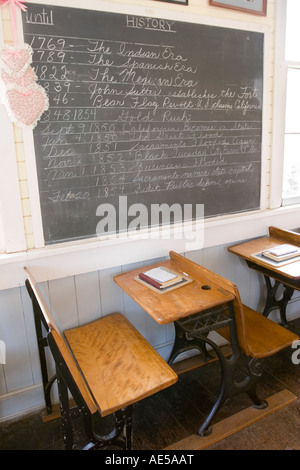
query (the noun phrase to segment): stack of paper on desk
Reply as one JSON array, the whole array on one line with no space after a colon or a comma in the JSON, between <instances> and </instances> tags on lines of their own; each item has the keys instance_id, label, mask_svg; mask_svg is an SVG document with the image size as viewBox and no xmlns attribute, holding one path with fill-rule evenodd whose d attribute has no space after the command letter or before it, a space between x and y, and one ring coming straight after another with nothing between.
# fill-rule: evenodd
<instances>
[{"instance_id":1,"label":"stack of paper on desk","mask_svg":"<svg viewBox=\"0 0 300 470\"><path fill-rule=\"evenodd\" d=\"M154 286L160 289L165 288L183 281L182 276L173 273L162 267L158 267L139 274L140 278Z\"/></svg>"},{"instance_id":2,"label":"stack of paper on desk","mask_svg":"<svg viewBox=\"0 0 300 470\"><path fill-rule=\"evenodd\" d=\"M266 250L261 251L257 253L252 254L251 257L255 258L263 262L271 265L277 268L296 261L300 260L300 247L295 246L290 244L284 244L280 245L277 245Z\"/></svg>"},{"instance_id":3,"label":"stack of paper on desk","mask_svg":"<svg viewBox=\"0 0 300 470\"><path fill-rule=\"evenodd\" d=\"M263 256L264 256L278 262L291 259L300 255L300 248L296 246L288 244L284 244L282 245L278 245L271 248L262 252Z\"/></svg>"},{"instance_id":4,"label":"stack of paper on desk","mask_svg":"<svg viewBox=\"0 0 300 470\"><path fill-rule=\"evenodd\" d=\"M194 280L188 276L182 275L169 269L162 266L159 266L143 272L139 273L134 279L153 290L162 294L174 289L178 288L184 285L188 284Z\"/></svg>"}]
</instances>

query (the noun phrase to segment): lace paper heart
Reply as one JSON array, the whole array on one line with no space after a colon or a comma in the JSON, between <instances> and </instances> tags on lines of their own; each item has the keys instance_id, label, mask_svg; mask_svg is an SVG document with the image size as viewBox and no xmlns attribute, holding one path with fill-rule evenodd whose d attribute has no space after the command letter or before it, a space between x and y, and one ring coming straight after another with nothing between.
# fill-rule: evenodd
<instances>
[{"instance_id":1,"label":"lace paper heart","mask_svg":"<svg viewBox=\"0 0 300 470\"><path fill-rule=\"evenodd\" d=\"M17 85L21 87L27 87L33 83L37 80L37 78L34 71L31 67L28 67L23 74L18 77L15 77L3 71L0 76L3 82L6 86L13 84Z\"/></svg>"},{"instance_id":2,"label":"lace paper heart","mask_svg":"<svg viewBox=\"0 0 300 470\"><path fill-rule=\"evenodd\" d=\"M12 121L13 122L21 127L30 127L34 128L44 111L47 110L49 105L47 96L43 88L36 84L34 84L21 91L16 88L8 88L5 93L5 102L7 109Z\"/></svg>"},{"instance_id":3,"label":"lace paper heart","mask_svg":"<svg viewBox=\"0 0 300 470\"><path fill-rule=\"evenodd\" d=\"M8 47L0 52L0 67L7 73L14 76L14 77L18 77L23 74L28 66L32 61L32 48L27 43L21 48L17 48Z\"/></svg>"}]
</instances>

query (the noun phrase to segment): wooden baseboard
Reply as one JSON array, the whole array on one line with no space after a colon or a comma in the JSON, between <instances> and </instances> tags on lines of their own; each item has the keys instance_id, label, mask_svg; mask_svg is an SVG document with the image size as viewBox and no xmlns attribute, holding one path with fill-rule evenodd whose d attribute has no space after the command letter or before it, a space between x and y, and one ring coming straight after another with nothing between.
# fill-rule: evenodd
<instances>
[{"instance_id":1,"label":"wooden baseboard","mask_svg":"<svg viewBox=\"0 0 300 470\"><path fill-rule=\"evenodd\" d=\"M164 450L202 450L213 444L250 425L297 400L297 396L286 389L266 399L268 403L268 407L262 410L256 409L252 406L221 421L212 426L212 432L210 435L203 437L198 436L194 434L165 448Z\"/></svg>"}]
</instances>

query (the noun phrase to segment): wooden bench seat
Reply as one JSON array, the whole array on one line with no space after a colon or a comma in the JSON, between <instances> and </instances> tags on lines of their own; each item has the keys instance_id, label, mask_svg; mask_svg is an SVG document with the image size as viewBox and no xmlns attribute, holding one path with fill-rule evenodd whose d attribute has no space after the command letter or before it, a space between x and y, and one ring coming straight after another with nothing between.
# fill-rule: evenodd
<instances>
[{"instance_id":1,"label":"wooden bench seat","mask_svg":"<svg viewBox=\"0 0 300 470\"><path fill-rule=\"evenodd\" d=\"M118 312L104 317L89 324L73 329L64 332L69 345L84 376L102 416L105 416L115 411L138 401L174 383L177 379L176 375L167 364L125 317Z\"/></svg>"},{"instance_id":2,"label":"wooden bench seat","mask_svg":"<svg viewBox=\"0 0 300 470\"><path fill-rule=\"evenodd\" d=\"M258 359L268 357L275 354L284 349L292 345L293 342L299 339L297 335L273 321L265 317L261 314L248 307L243 304L244 316L245 314L247 340L249 351L251 356Z\"/></svg>"},{"instance_id":3,"label":"wooden bench seat","mask_svg":"<svg viewBox=\"0 0 300 470\"><path fill-rule=\"evenodd\" d=\"M66 331L62 334L55 322L30 271L25 267L27 277L26 286L32 301L35 315L39 316L47 332L47 340L56 364L57 378L59 388L61 412L65 443L65 447L69 449L73 447L73 437L68 392L72 395L83 417L86 433L89 439L88 447L103 447L112 443L119 445L126 449L131 449L131 421L132 405L138 401L174 384L178 379L177 375L145 339L123 315L116 313L103 317L91 323ZM91 416L97 412L103 417L112 414L115 418L115 429L107 436L98 436L92 430ZM125 439L119 439L125 431Z\"/></svg>"},{"instance_id":4,"label":"wooden bench seat","mask_svg":"<svg viewBox=\"0 0 300 470\"><path fill-rule=\"evenodd\" d=\"M242 307L244 312L245 328L247 336L247 354L256 359L261 359L273 355L282 350L292 345L295 340L299 339L299 337L285 328L252 309L242 304ZM230 334L229 329L224 328L217 331L230 342Z\"/></svg>"}]
</instances>

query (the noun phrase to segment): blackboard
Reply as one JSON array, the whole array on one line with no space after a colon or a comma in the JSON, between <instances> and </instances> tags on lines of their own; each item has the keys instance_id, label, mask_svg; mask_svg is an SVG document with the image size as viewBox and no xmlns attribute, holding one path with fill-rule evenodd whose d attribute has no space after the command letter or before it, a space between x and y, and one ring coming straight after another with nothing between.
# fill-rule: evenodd
<instances>
[{"instance_id":1,"label":"blackboard","mask_svg":"<svg viewBox=\"0 0 300 470\"><path fill-rule=\"evenodd\" d=\"M166 204L169 209L174 204L192 208L192 218L197 204L204 204L204 216L209 217L258 209L260 204L261 155L263 91L263 33L182 21L28 3L27 11L22 14L24 39L33 49L33 64L39 83L47 91L50 105L33 132L44 235L47 244L97 236L97 228L107 213L102 209L113 207L116 212L116 231L125 229L124 219L130 230L138 218L134 208L144 206L145 211L139 220L140 226L153 224L151 209ZM171 222L179 220L178 212L169 210L175 215ZM106 225L102 232L111 231L111 225Z\"/></svg>"}]
</instances>

